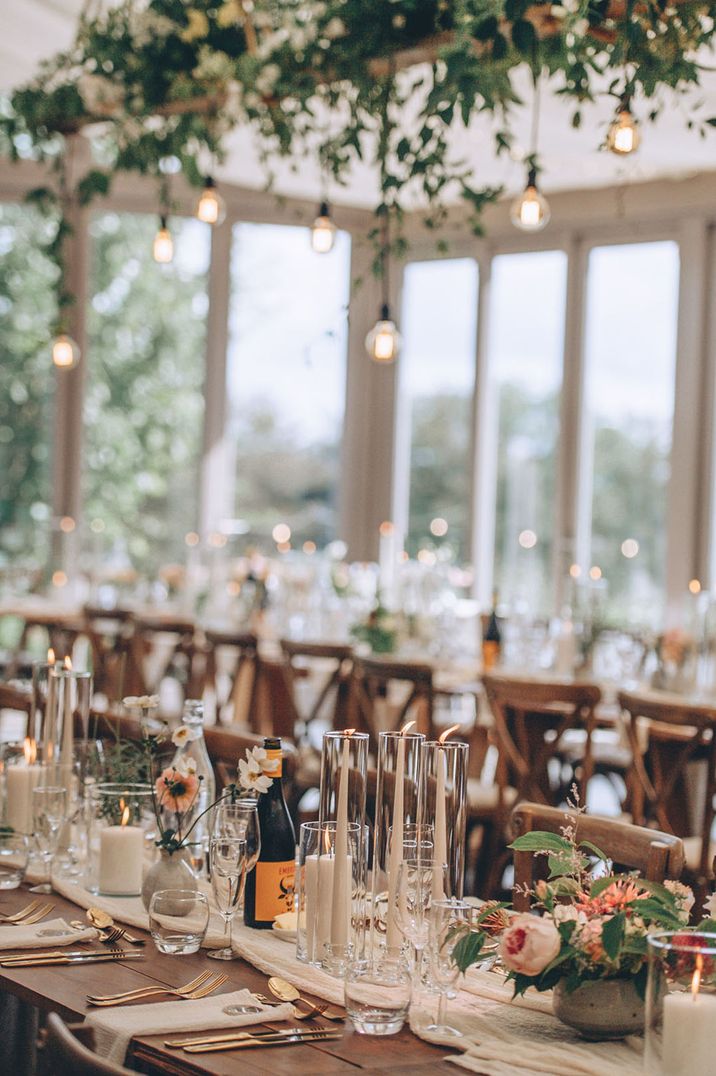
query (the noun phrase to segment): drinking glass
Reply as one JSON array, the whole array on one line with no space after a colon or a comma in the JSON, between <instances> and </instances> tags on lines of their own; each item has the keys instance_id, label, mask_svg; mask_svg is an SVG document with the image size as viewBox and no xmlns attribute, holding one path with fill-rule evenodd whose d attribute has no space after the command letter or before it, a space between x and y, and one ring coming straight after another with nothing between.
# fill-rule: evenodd
<instances>
[{"instance_id":1,"label":"drinking glass","mask_svg":"<svg viewBox=\"0 0 716 1076\"><path fill-rule=\"evenodd\" d=\"M434 891L444 897L448 880L448 864L429 859L406 859L399 866L398 870L396 920L399 930L415 950L414 972L417 983L422 979L423 954L429 938L430 910Z\"/></svg>"},{"instance_id":2,"label":"drinking glass","mask_svg":"<svg viewBox=\"0 0 716 1076\"><path fill-rule=\"evenodd\" d=\"M149 907L149 927L152 938L159 952L174 955L186 955L197 952L205 936L209 920L209 906L207 897L198 891L181 889L156 890L152 896Z\"/></svg>"},{"instance_id":3,"label":"drinking glass","mask_svg":"<svg viewBox=\"0 0 716 1076\"><path fill-rule=\"evenodd\" d=\"M224 960L235 959L232 947L232 925L243 895L247 870L247 843L243 838L218 836L211 839L209 860L212 888L217 906L226 924L228 932L228 946L217 950L212 950L207 954L210 958Z\"/></svg>"},{"instance_id":4,"label":"drinking glass","mask_svg":"<svg viewBox=\"0 0 716 1076\"><path fill-rule=\"evenodd\" d=\"M8 890L18 888L24 879L28 858L28 840L25 835L13 833L0 833L0 890Z\"/></svg>"},{"instance_id":5,"label":"drinking glass","mask_svg":"<svg viewBox=\"0 0 716 1076\"><path fill-rule=\"evenodd\" d=\"M472 923L478 911L465 901L453 898L446 900L431 900L428 947L430 973L432 984L439 994L439 1002L436 1022L427 1026L426 1030L440 1035L459 1037L463 1033L446 1023L448 997L457 995L455 989L460 972L456 959L455 949L470 931Z\"/></svg>"},{"instance_id":6,"label":"drinking glass","mask_svg":"<svg viewBox=\"0 0 716 1076\"><path fill-rule=\"evenodd\" d=\"M67 788L56 786L37 786L32 793L33 827L35 839L46 869L47 881L34 888L34 892L51 893L52 862L57 849L61 830L68 816L68 804L69 800Z\"/></svg>"},{"instance_id":7,"label":"drinking glass","mask_svg":"<svg viewBox=\"0 0 716 1076\"><path fill-rule=\"evenodd\" d=\"M411 978L409 970L401 959L381 957L373 960L364 959L348 961L345 971L345 1004L347 1013L358 1033L383 1036L397 1033L401 1030L409 1009L411 994Z\"/></svg>"},{"instance_id":8,"label":"drinking glass","mask_svg":"<svg viewBox=\"0 0 716 1076\"><path fill-rule=\"evenodd\" d=\"M234 837L246 841L246 874L253 870L259 857L261 849L261 840L258 816L258 801L252 797L229 802L223 802L215 809L212 837ZM244 887L242 887L236 914L243 914L243 903Z\"/></svg>"}]
</instances>

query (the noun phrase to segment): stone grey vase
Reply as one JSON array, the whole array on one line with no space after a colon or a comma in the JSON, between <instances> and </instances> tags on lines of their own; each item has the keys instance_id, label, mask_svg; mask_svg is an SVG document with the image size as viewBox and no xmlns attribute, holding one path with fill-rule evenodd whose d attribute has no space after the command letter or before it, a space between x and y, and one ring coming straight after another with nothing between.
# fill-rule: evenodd
<instances>
[{"instance_id":1,"label":"stone grey vase","mask_svg":"<svg viewBox=\"0 0 716 1076\"><path fill-rule=\"evenodd\" d=\"M169 889L198 890L198 880L196 875L185 857L185 853L180 850L171 854L162 849L159 858L149 869L144 877L141 896L144 906L148 910L152 895L158 890Z\"/></svg>"},{"instance_id":2,"label":"stone grey vase","mask_svg":"<svg viewBox=\"0 0 716 1076\"><path fill-rule=\"evenodd\" d=\"M570 993L565 990L564 979L559 982L553 992L553 1010L556 1017L591 1041L618 1039L644 1031L644 1000L639 996L632 979L614 979L587 981Z\"/></svg>"}]
</instances>

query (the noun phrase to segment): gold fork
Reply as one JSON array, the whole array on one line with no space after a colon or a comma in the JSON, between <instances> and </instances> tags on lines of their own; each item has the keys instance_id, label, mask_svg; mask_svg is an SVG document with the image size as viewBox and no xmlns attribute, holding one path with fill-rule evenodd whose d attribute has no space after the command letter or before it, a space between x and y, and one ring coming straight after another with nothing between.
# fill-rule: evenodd
<instances>
[{"instance_id":1,"label":"gold fork","mask_svg":"<svg viewBox=\"0 0 716 1076\"><path fill-rule=\"evenodd\" d=\"M140 988L115 995L99 996L88 995L87 1000L91 1005L104 1006L114 1005L164 994L181 998L194 999L208 995L228 980L228 976L222 975L211 976L211 973L205 972L183 987L175 988L157 986Z\"/></svg>"},{"instance_id":2,"label":"gold fork","mask_svg":"<svg viewBox=\"0 0 716 1076\"><path fill-rule=\"evenodd\" d=\"M318 1016L324 1015L329 1006L328 1003L321 1002L317 1004L308 1002L302 999L308 1009L300 1009L294 1002L294 1019L301 1021L314 1019ZM269 1007L279 1007L286 1002L276 1002L262 994L254 992L254 996L260 1003Z\"/></svg>"},{"instance_id":3,"label":"gold fork","mask_svg":"<svg viewBox=\"0 0 716 1076\"><path fill-rule=\"evenodd\" d=\"M177 991L148 988L129 997L122 997L111 1000L101 1001L87 997L88 1002L97 1007L107 1007L125 1004L163 994L178 995ZM197 1000L208 996L228 981L228 975L217 975L208 979L204 984L190 992L180 992L178 996L183 1000Z\"/></svg>"},{"instance_id":4,"label":"gold fork","mask_svg":"<svg viewBox=\"0 0 716 1076\"><path fill-rule=\"evenodd\" d=\"M19 919L7 921L6 925L12 925L23 926L34 925L46 917L48 913L53 910L53 906L50 902L45 904L41 904L28 914Z\"/></svg>"},{"instance_id":5,"label":"gold fork","mask_svg":"<svg viewBox=\"0 0 716 1076\"><path fill-rule=\"evenodd\" d=\"M0 923L6 923L10 924L18 922L30 914L40 906L42 905L42 901L38 900L34 900L21 911L8 916L0 916Z\"/></svg>"}]
</instances>

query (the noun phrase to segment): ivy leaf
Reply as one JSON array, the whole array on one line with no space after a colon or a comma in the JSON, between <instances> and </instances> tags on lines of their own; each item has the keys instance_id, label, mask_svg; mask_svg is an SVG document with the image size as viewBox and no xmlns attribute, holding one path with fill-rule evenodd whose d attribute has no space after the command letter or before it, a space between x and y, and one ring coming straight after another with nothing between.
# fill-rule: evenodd
<instances>
[{"instance_id":1,"label":"ivy leaf","mask_svg":"<svg viewBox=\"0 0 716 1076\"><path fill-rule=\"evenodd\" d=\"M536 32L532 23L525 19L520 19L513 24L512 29L512 41L516 48L522 53L526 55L532 55L537 43L537 39Z\"/></svg>"},{"instance_id":2,"label":"ivy leaf","mask_svg":"<svg viewBox=\"0 0 716 1076\"><path fill-rule=\"evenodd\" d=\"M582 839L579 843L579 848L584 848L591 852L600 860L606 863L609 861L604 852L591 842Z\"/></svg>"},{"instance_id":3,"label":"ivy leaf","mask_svg":"<svg viewBox=\"0 0 716 1076\"><path fill-rule=\"evenodd\" d=\"M602 943L606 954L612 961L616 962L619 956L622 943L624 937L626 916L622 913L619 913L611 919L605 922L602 929Z\"/></svg>"}]
</instances>

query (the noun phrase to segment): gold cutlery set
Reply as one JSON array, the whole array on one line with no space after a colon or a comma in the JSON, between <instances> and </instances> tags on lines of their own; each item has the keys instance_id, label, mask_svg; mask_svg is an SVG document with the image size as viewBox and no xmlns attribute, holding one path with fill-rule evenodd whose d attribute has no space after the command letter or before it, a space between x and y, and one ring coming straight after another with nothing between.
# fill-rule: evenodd
<instances>
[{"instance_id":1,"label":"gold cutlery set","mask_svg":"<svg viewBox=\"0 0 716 1076\"><path fill-rule=\"evenodd\" d=\"M86 912L89 923L96 928L100 942L116 947L103 950L46 949L12 954L0 959L0 966L12 968L142 960L142 953L117 947L120 938L135 946L144 946L145 940L132 935L124 928L115 924L111 916L97 908L91 908ZM342 1037L338 1028L307 1028L261 1029L253 1031L236 1031L186 1039L165 1040L166 1047L180 1048L189 1054L246 1048L282 1046L321 1041L333 1041ZM207 997L229 981L227 975L204 972L186 984L175 988L151 985L115 994L87 996L88 1004L97 1007L107 1007L133 1003L161 996L175 997L186 1000L195 1000ZM310 1020L321 1017L330 1021L343 1021L344 1014L329 1011L328 1002L315 1003L303 998L295 986L275 975L268 980L269 992L280 1002L290 1002L295 1006L297 1020ZM0 925L28 926L38 923L53 910L52 903L34 900L22 910L9 916L0 916ZM266 1006L276 1004L263 994L253 994L257 1001ZM80 931L85 924L73 920L72 927Z\"/></svg>"}]
</instances>

